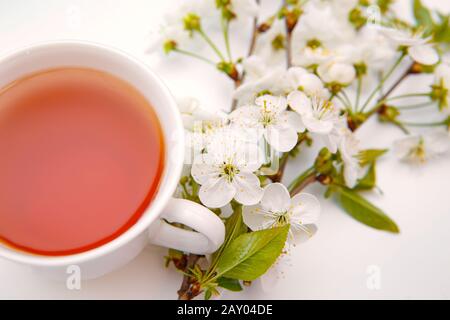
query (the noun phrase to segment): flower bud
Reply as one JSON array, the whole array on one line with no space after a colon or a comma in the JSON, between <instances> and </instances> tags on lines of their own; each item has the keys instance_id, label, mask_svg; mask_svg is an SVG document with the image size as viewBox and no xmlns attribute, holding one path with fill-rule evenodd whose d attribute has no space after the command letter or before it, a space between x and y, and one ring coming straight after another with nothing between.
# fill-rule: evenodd
<instances>
[{"instance_id":1,"label":"flower bud","mask_svg":"<svg viewBox=\"0 0 450 320\"><path fill-rule=\"evenodd\" d=\"M192 32L201 30L201 20L199 16L197 14L193 13L189 13L184 17L183 22L185 30L189 31L192 35Z\"/></svg>"},{"instance_id":2,"label":"flower bud","mask_svg":"<svg viewBox=\"0 0 450 320\"><path fill-rule=\"evenodd\" d=\"M188 182L189 178L187 176L183 176L182 178L181 176L179 183L182 185L184 185Z\"/></svg>"},{"instance_id":3,"label":"flower bud","mask_svg":"<svg viewBox=\"0 0 450 320\"><path fill-rule=\"evenodd\" d=\"M163 43L163 50L165 54L169 54L172 50L173 51L177 49L177 43L173 40L168 40Z\"/></svg>"},{"instance_id":4,"label":"flower bud","mask_svg":"<svg viewBox=\"0 0 450 320\"><path fill-rule=\"evenodd\" d=\"M400 114L400 113L396 107L385 105L384 105L378 110L379 120L382 122L391 122L395 123L397 122L397 118Z\"/></svg>"},{"instance_id":5,"label":"flower bud","mask_svg":"<svg viewBox=\"0 0 450 320\"><path fill-rule=\"evenodd\" d=\"M222 61L217 64L217 69L225 73L234 81L238 81L240 76L238 71L235 65L233 64L235 63Z\"/></svg>"},{"instance_id":6,"label":"flower bud","mask_svg":"<svg viewBox=\"0 0 450 320\"><path fill-rule=\"evenodd\" d=\"M449 89L445 87L443 80L442 78L440 82L441 83L434 85L431 86L432 90L430 94L430 98L434 101L438 102L439 109L442 110L447 107L449 102L447 96L448 98L448 91Z\"/></svg>"},{"instance_id":7,"label":"flower bud","mask_svg":"<svg viewBox=\"0 0 450 320\"><path fill-rule=\"evenodd\" d=\"M322 148L317 157L315 161L314 168L315 166L316 171L322 174L326 174L330 173L333 168L333 154L326 148Z\"/></svg>"}]
</instances>

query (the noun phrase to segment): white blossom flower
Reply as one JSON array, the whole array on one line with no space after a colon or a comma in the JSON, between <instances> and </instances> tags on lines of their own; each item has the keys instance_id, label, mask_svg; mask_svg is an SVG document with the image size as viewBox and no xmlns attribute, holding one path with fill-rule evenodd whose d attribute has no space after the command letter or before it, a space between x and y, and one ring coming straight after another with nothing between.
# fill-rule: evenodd
<instances>
[{"instance_id":1,"label":"white blossom flower","mask_svg":"<svg viewBox=\"0 0 450 320\"><path fill-rule=\"evenodd\" d=\"M208 108L200 103L198 99L191 97L182 97L177 99L177 104L180 111L185 129L192 131L197 127L197 129L199 125L203 127L216 127L215 123L216 124L222 127L226 122L227 118L227 114L221 110L216 108Z\"/></svg>"},{"instance_id":2,"label":"white blossom flower","mask_svg":"<svg viewBox=\"0 0 450 320\"><path fill-rule=\"evenodd\" d=\"M253 231L283 226L289 224L290 227L288 239L289 243L294 243L304 239L305 235L309 237L313 235L316 229L315 224L318 220L320 213L320 204L316 197L307 193L300 193L291 198L287 189L282 183L273 183L265 187L263 196L259 204L252 206L244 206L243 211L243 219L245 224Z\"/></svg>"},{"instance_id":3,"label":"white blossom flower","mask_svg":"<svg viewBox=\"0 0 450 320\"><path fill-rule=\"evenodd\" d=\"M394 142L394 151L398 158L404 161L414 163L422 163L430 159L443 154L449 150L450 146L450 139L448 134L443 131L432 131L431 133L423 134L425 135L409 136Z\"/></svg>"},{"instance_id":4,"label":"white blossom flower","mask_svg":"<svg viewBox=\"0 0 450 320\"><path fill-rule=\"evenodd\" d=\"M296 90L301 91L305 93L309 96L317 96L325 98L328 98L330 94L328 90L324 86L323 82L321 81L319 77L303 68L299 67L290 67L286 73L284 89L285 93L289 93Z\"/></svg>"},{"instance_id":5,"label":"white blossom flower","mask_svg":"<svg viewBox=\"0 0 450 320\"><path fill-rule=\"evenodd\" d=\"M294 148L297 142L298 136L297 132L303 132L304 128L300 116L294 112L286 110L287 106L286 98L279 96L264 95L255 99L255 105L250 105L241 107L234 111L230 116L230 120L234 123L244 128L254 129L259 136L263 135L266 141L276 150L282 152L287 152Z\"/></svg>"},{"instance_id":6,"label":"white blossom flower","mask_svg":"<svg viewBox=\"0 0 450 320\"><path fill-rule=\"evenodd\" d=\"M439 60L439 55L435 48L430 43L431 37L425 38L422 31L413 31L409 29L391 28L382 28L382 32L397 45L401 47L407 47L407 51L409 56L415 61L421 64L426 65L432 65L436 64Z\"/></svg>"},{"instance_id":7,"label":"white blossom flower","mask_svg":"<svg viewBox=\"0 0 450 320\"><path fill-rule=\"evenodd\" d=\"M342 137L340 141L339 148L340 154L343 161L344 167L343 172L346 185L350 188L352 188L356 185L357 181L363 177L366 171L361 165L359 155L360 153L359 142L351 131L347 129L347 131Z\"/></svg>"},{"instance_id":8,"label":"white blossom flower","mask_svg":"<svg viewBox=\"0 0 450 320\"><path fill-rule=\"evenodd\" d=\"M271 25L270 29L259 35L256 42L254 51L256 55L263 59L265 64L271 67L275 65L282 65L286 63L286 28L284 19L275 19Z\"/></svg>"},{"instance_id":9,"label":"white blossom flower","mask_svg":"<svg viewBox=\"0 0 450 320\"><path fill-rule=\"evenodd\" d=\"M185 50L195 51L199 50L204 43L203 41L196 41L196 35L185 29L183 21L188 14L194 14L201 18L202 23L209 20L216 11L212 1L194 0L182 0L172 6L173 10L169 11L157 25L150 31L150 43L147 48L146 53L152 53L159 50L163 50L167 53L176 48L181 48Z\"/></svg>"},{"instance_id":10,"label":"white blossom flower","mask_svg":"<svg viewBox=\"0 0 450 320\"><path fill-rule=\"evenodd\" d=\"M354 36L355 31L349 22L346 14L340 14L331 1L307 1L302 8L303 13L292 33L292 59L294 66L313 67L323 64L336 56L336 46L344 42L349 42Z\"/></svg>"},{"instance_id":11,"label":"white blossom flower","mask_svg":"<svg viewBox=\"0 0 450 320\"><path fill-rule=\"evenodd\" d=\"M293 48L292 60L293 64L297 66L307 67L311 67L319 65L329 60L333 57L335 53L329 49L322 46L312 47L306 46L295 50Z\"/></svg>"},{"instance_id":12,"label":"white blossom flower","mask_svg":"<svg viewBox=\"0 0 450 320\"><path fill-rule=\"evenodd\" d=\"M199 192L199 197L202 203L207 207L216 208L226 206L233 198L238 202L245 205L252 205L257 203L261 199L263 191L258 178L254 173L260 168L261 164L256 144L251 144L239 139L239 132L234 135L227 134L220 136L215 136L216 140L209 144L205 153L198 155L195 160L191 170L191 174L195 181L201 185Z\"/></svg>"},{"instance_id":13,"label":"white blossom flower","mask_svg":"<svg viewBox=\"0 0 450 320\"><path fill-rule=\"evenodd\" d=\"M307 130L312 133L325 134L329 134L340 119L338 109L331 101L315 96L310 97L300 91L293 91L288 96L287 100L290 107L298 113L300 114L303 123Z\"/></svg>"},{"instance_id":14,"label":"white blossom flower","mask_svg":"<svg viewBox=\"0 0 450 320\"><path fill-rule=\"evenodd\" d=\"M216 108L208 108L200 103L197 99L190 97L177 98L177 104L179 108L185 130L185 164L192 164L195 156L203 152L215 135L222 135L226 131L231 130L228 128L229 122L228 115L221 110Z\"/></svg>"},{"instance_id":15,"label":"white blossom flower","mask_svg":"<svg viewBox=\"0 0 450 320\"><path fill-rule=\"evenodd\" d=\"M323 81L328 84L339 84L345 86L349 84L354 80L356 76L356 72L354 66L350 63L346 62L345 60L338 57L334 57L333 59L326 62L318 66L317 71L318 74Z\"/></svg>"},{"instance_id":16,"label":"white blossom flower","mask_svg":"<svg viewBox=\"0 0 450 320\"><path fill-rule=\"evenodd\" d=\"M379 27L371 25L367 25L362 27L351 42L342 44L336 49L339 55L344 56L352 65L362 65L366 66L368 70L379 71L384 70L395 57L397 53L396 49L392 44L380 31Z\"/></svg>"},{"instance_id":17,"label":"white blossom flower","mask_svg":"<svg viewBox=\"0 0 450 320\"><path fill-rule=\"evenodd\" d=\"M241 103L250 103L260 92L269 92L273 94L277 94L280 93L281 89L279 85L283 82L283 78L285 74L284 68L280 66L269 66L260 56L252 55L243 61L244 69L246 73L246 81L240 86L236 90L233 95L233 98L238 100Z\"/></svg>"},{"instance_id":18,"label":"white blossom flower","mask_svg":"<svg viewBox=\"0 0 450 320\"><path fill-rule=\"evenodd\" d=\"M338 15L330 1L308 1L303 7L303 13L296 26L293 31L293 46L297 45L302 48L313 42L318 44L326 48L332 48L337 44L351 40L354 36L355 30L348 20L348 15ZM343 1L339 0L340 4ZM294 52L296 51L294 47Z\"/></svg>"},{"instance_id":19,"label":"white blossom flower","mask_svg":"<svg viewBox=\"0 0 450 320\"><path fill-rule=\"evenodd\" d=\"M333 129L328 134L324 135L319 135L323 142L326 148L332 153L336 153L341 142L349 132L348 126L346 117L342 116L337 119L334 123Z\"/></svg>"}]
</instances>

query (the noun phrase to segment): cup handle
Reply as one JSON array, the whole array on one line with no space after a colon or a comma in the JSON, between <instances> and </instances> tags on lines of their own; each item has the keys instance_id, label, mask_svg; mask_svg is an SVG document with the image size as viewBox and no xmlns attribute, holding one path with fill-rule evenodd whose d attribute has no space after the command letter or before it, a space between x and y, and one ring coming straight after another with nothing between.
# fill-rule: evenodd
<instances>
[{"instance_id":1,"label":"cup handle","mask_svg":"<svg viewBox=\"0 0 450 320\"><path fill-rule=\"evenodd\" d=\"M225 228L221 219L209 209L197 203L188 200L172 198L163 211L161 218L152 229L150 233L150 243L179 250L196 254L209 254L214 252L220 247L224 240L225 234ZM171 225L165 221L176 223L180 223L193 229L194 231L183 229Z\"/></svg>"}]
</instances>

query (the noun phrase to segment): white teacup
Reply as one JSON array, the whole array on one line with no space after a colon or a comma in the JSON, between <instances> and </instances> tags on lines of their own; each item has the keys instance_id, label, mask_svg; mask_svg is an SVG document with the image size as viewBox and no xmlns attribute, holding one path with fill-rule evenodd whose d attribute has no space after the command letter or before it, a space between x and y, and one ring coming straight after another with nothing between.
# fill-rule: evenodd
<instances>
[{"instance_id":1,"label":"white teacup","mask_svg":"<svg viewBox=\"0 0 450 320\"><path fill-rule=\"evenodd\" d=\"M30 46L8 55L0 60L0 88L25 75L38 71L56 67L69 66L87 67L108 72L130 83L145 96L154 108L162 127L166 148L164 169L156 196L143 215L131 228L109 243L82 253L58 257L41 256L20 251L0 243L0 256L33 267L37 270L54 278L66 278L68 266L76 265L80 267L82 279L87 279L101 276L126 264L134 258L150 243L198 254L207 254L216 251L223 242L225 232L223 223L212 211L196 203L186 200L172 198L180 177L184 160L184 128L175 101L162 81L146 66L134 58L118 50L92 43L73 41L60 41ZM190 231L175 227L163 221L182 223L196 231Z\"/></svg>"}]
</instances>

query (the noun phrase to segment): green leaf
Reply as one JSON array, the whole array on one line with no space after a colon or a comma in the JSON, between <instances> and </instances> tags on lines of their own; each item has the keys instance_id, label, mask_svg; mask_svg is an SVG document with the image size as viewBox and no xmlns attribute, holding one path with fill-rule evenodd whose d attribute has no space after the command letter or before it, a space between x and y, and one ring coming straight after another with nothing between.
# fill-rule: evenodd
<instances>
[{"instance_id":1,"label":"green leaf","mask_svg":"<svg viewBox=\"0 0 450 320\"><path fill-rule=\"evenodd\" d=\"M222 245L212 256L212 265L216 265L215 264L225 248L227 247L229 243L242 234L247 232L247 226L243 223L242 214L242 205L237 205L234 209L234 213L229 217L225 223L225 230L226 230L224 243Z\"/></svg>"},{"instance_id":2,"label":"green leaf","mask_svg":"<svg viewBox=\"0 0 450 320\"><path fill-rule=\"evenodd\" d=\"M428 28L432 28L434 24L433 20L432 15L429 9L422 4L421 0L414 0L413 7L413 12L418 26L422 26Z\"/></svg>"},{"instance_id":3,"label":"green leaf","mask_svg":"<svg viewBox=\"0 0 450 320\"><path fill-rule=\"evenodd\" d=\"M206 290L204 294L204 298L205 300L209 300L211 298L212 294L211 290Z\"/></svg>"},{"instance_id":4,"label":"green leaf","mask_svg":"<svg viewBox=\"0 0 450 320\"><path fill-rule=\"evenodd\" d=\"M370 164L374 162L388 151L388 149L367 149L361 151L358 156L359 157L360 165L363 166Z\"/></svg>"},{"instance_id":5,"label":"green leaf","mask_svg":"<svg viewBox=\"0 0 450 320\"><path fill-rule=\"evenodd\" d=\"M353 190L368 190L373 189L376 185L376 170L375 168L376 166L374 161L372 164L371 162L369 169L367 173L363 178L359 180L357 185L355 186Z\"/></svg>"},{"instance_id":6,"label":"green leaf","mask_svg":"<svg viewBox=\"0 0 450 320\"><path fill-rule=\"evenodd\" d=\"M218 262L217 271L219 276L224 276L228 278L243 280L252 281L264 274L272 265L281 253L286 241L290 225L285 226L274 228L243 234L235 239L225 248L221 257Z\"/></svg>"},{"instance_id":7,"label":"green leaf","mask_svg":"<svg viewBox=\"0 0 450 320\"><path fill-rule=\"evenodd\" d=\"M434 24L433 20L432 15L429 9L424 6L421 1L422 0L414 0L413 7L414 16L416 20L417 25L425 28L425 33L426 31L428 35L434 28Z\"/></svg>"},{"instance_id":8,"label":"green leaf","mask_svg":"<svg viewBox=\"0 0 450 320\"><path fill-rule=\"evenodd\" d=\"M440 21L439 23L435 25L434 31L434 35L433 40L437 42L447 43L446 44L450 43L450 15L440 15Z\"/></svg>"},{"instance_id":9,"label":"green leaf","mask_svg":"<svg viewBox=\"0 0 450 320\"><path fill-rule=\"evenodd\" d=\"M241 285L237 279L233 279L224 277L219 277L221 278L217 279L218 286L226 289L231 291L238 292L243 290L241 286Z\"/></svg>"},{"instance_id":10,"label":"green leaf","mask_svg":"<svg viewBox=\"0 0 450 320\"><path fill-rule=\"evenodd\" d=\"M388 217L383 211L372 204L356 192L350 189L343 187L337 188L338 199L344 210L355 219L364 224L373 228L399 234L399 229L395 222Z\"/></svg>"}]
</instances>

